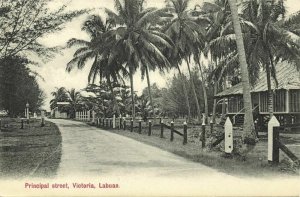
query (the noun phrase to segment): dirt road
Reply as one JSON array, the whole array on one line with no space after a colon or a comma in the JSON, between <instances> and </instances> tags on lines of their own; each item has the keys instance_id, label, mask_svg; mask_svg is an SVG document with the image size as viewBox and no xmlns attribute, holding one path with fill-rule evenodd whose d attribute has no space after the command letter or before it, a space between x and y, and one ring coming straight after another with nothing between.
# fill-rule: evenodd
<instances>
[{"instance_id":1,"label":"dirt road","mask_svg":"<svg viewBox=\"0 0 300 197\"><path fill-rule=\"evenodd\" d=\"M182 177L187 176L202 176L207 175L211 176L222 173L200 164L192 162L180 157L162 150L113 133L89 126L84 123L66 120L56 119L57 120L50 120L57 124L61 132L62 138L62 155L61 160L57 174L58 177L71 176L78 176L82 175L87 176L101 176L106 175L110 176L127 175L140 175L145 174L153 176L178 176Z\"/></svg>"}]
</instances>

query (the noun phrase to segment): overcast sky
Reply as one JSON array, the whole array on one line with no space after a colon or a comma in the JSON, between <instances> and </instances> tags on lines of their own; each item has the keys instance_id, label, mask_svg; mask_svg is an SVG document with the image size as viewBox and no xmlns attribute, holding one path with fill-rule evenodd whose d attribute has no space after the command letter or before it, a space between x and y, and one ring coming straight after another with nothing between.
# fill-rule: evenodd
<instances>
[{"instance_id":1,"label":"overcast sky","mask_svg":"<svg viewBox=\"0 0 300 197\"><path fill-rule=\"evenodd\" d=\"M74 69L70 74L65 71L66 65L72 58L75 49L67 49L62 51L62 55L58 55L50 61L38 68L34 68L44 79L44 81L38 80L41 88L43 89L46 94L47 98L45 101L45 109L49 111L49 102L51 99L51 92L55 90L55 87L60 87L64 86L68 89L75 88L79 90L87 86L87 76L91 63L88 63L83 70ZM88 15L84 15L75 19L66 25L64 30L54 34L48 35L41 39L40 42L50 47L59 46L65 46L66 43L70 38L89 39L86 33L81 31L81 25ZM114 10L114 0L53 0L50 4L51 9L56 9L65 3L68 3L68 10L91 9L89 8L96 9L91 13L104 16L104 10L101 8L105 7ZM174 75L175 71L171 71L163 75L156 73L150 72L150 79L152 83L156 82L160 88L166 86L167 79ZM139 72L134 77L134 89L140 93L147 85L146 80L142 81ZM287 0L286 3L289 14L300 10L300 0ZM164 0L147 0L146 3L147 7L164 7ZM193 5L202 3L202 0L194 0L189 4Z\"/></svg>"}]
</instances>

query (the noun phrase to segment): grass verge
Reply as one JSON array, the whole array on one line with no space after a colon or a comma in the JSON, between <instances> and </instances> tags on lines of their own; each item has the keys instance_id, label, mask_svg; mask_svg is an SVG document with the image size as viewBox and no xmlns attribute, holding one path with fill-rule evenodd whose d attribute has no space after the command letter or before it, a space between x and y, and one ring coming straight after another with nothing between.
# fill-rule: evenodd
<instances>
[{"instance_id":1,"label":"grass verge","mask_svg":"<svg viewBox=\"0 0 300 197\"><path fill-rule=\"evenodd\" d=\"M11 119L7 118L2 120L2 128L0 134L0 178L22 178L30 176L39 177L50 177L55 175L61 158L61 143L62 139L58 127L53 123L46 121L45 126L41 128L40 120L32 119L29 124L24 124L24 129L20 129L21 125L20 119ZM5 129L4 126L8 126Z\"/></svg>"}]
</instances>

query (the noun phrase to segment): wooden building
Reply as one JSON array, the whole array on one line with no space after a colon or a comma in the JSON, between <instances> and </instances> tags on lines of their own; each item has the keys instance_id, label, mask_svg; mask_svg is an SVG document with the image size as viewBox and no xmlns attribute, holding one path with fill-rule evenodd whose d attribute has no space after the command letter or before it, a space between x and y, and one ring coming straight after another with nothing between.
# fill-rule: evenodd
<instances>
[{"instance_id":1,"label":"wooden building","mask_svg":"<svg viewBox=\"0 0 300 197\"><path fill-rule=\"evenodd\" d=\"M274 94L273 101L273 109L276 116L281 122L283 124L287 123L300 122L300 70L296 70L296 66L290 64L286 62L281 62L276 65L276 73L279 86L275 87L275 83L273 79L271 79L272 83L271 86ZM252 104L252 108L256 115L255 119L260 119L268 116L268 101L267 82L266 75L265 71L262 71L259 76L259 78L256 83L251 89ZM235 118L239 116L243 116L244 112L242 83L236 85L223 91L215 96L220 99L225 99L227 104L227 115L232 118L235 123Z\"/></svg>"}]
</instances>

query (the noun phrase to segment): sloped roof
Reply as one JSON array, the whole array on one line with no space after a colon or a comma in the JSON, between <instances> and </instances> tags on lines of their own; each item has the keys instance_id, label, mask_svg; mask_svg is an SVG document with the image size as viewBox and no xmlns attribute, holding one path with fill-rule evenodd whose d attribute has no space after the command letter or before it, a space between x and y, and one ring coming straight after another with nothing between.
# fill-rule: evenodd
<instances>
[{"instance_id":1,"label":"sloped roof","mask_svg":"<svg viewBox=\"0 0 300 197\"><path fill-rule=\"evenodd\" d=\"M300 71L296 70L296 66L286 62L281 62L277 64L276 65L276 72L278 83L278 87L276 88L275 85L273 78L271 78L271 85L272 89L287 89L287 90L292 89L300 89ZM259 74L259 78L256 83L251 89L251 92L260 92L267 91L267 80L266 73L267 72L263 71ZM241 94L243 93L242 88L242 83L240 83L236 85L221 92L216 95L216 97L222 97L232 95L236 95Z\"/></svg>"}]
</instances>

